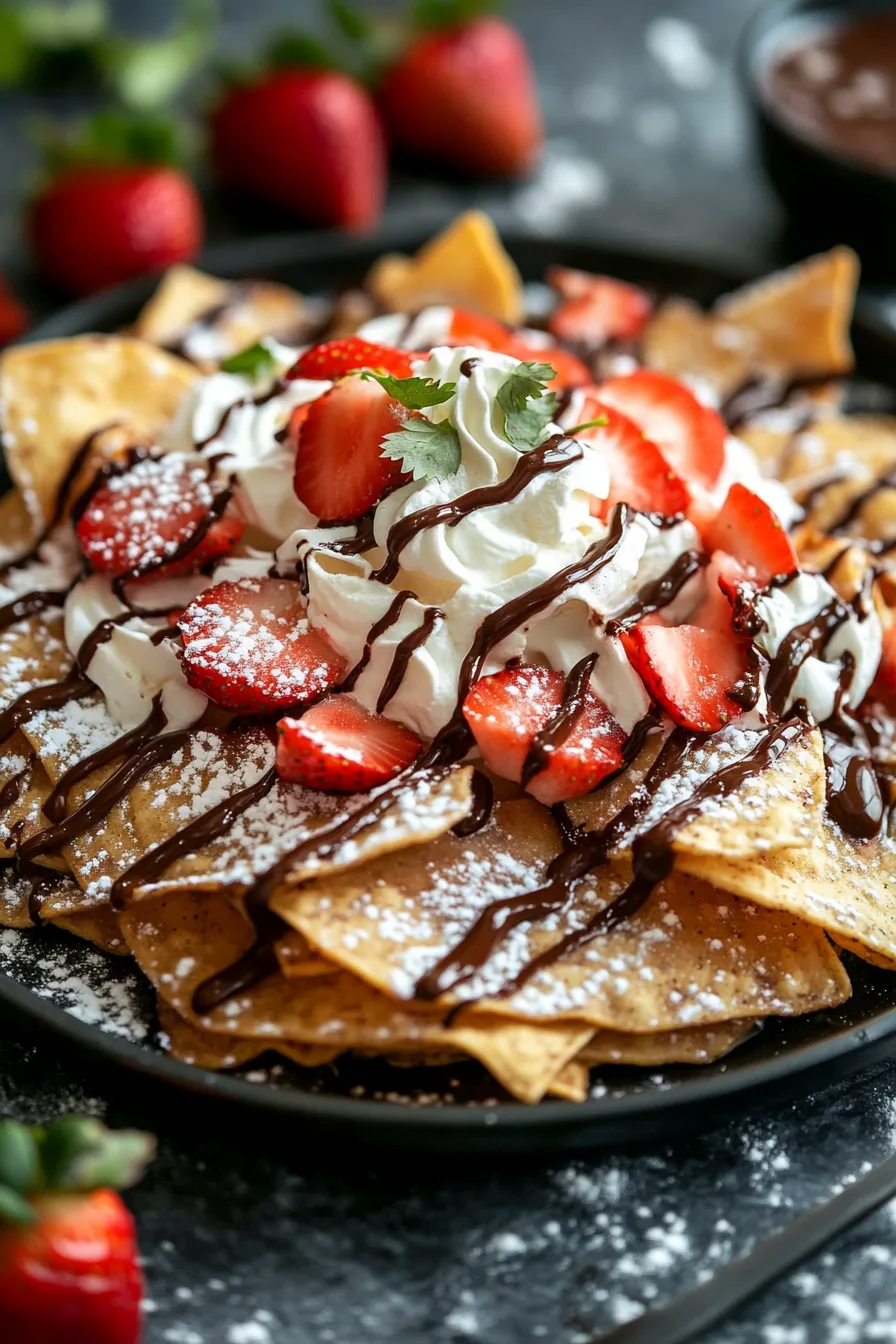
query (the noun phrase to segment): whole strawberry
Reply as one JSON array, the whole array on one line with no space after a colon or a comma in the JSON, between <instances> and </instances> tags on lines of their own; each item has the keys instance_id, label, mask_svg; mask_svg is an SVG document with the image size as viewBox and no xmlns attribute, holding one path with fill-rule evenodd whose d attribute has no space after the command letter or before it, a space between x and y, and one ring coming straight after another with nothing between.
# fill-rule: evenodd
<instances>
[{"instance_id":1,"label":"whole strawberry","mask_svg":"<svg viewBox=\"0 0 896 1344\"><path fill-rule=\"evenodd\" d=\"M212 114L210 125L211 152L219 179L224 185L248 191L310 223L362 230L375 224L382 211L386 186L386 148L377 107L362 85L344 73L315 64L316 52L300 40L283 39L272 48L265 67L251 78L230 86Z\"/></svg>"},{"instance_id":2,"label":"whole strawberry","mask_svg":"<svg viewBox=\"0 0 896 1344\"><path fill-rule=\"evenodd\" d=\"M112 1133L94 1119L67 1115L44 1127L30 1130L13 1121L0 1121L0 1315L5 1339L23 1344L137 1344L141 1336L141 1303L143 1288L133 1221L116 1190L137 1181L155 1149L152 1137L131 1130Z\"/></svg>"},{"instance_id":3,"label":"whole strawberry","mask_svg":"<svg viewBox=\"0 0 896 1344\"><path fill-rule=\"evenodd\" d=\"M190 179L177 167L175 138L165 124L115 112L102 112L83 127L77 137L52 145L46 180L29 204L27 227L32 249L44 276L76 295L89 293L143 273L157 271L195 257L203 242L204 224L200 199Z\"/></svg>"},{"instance_id":4,"label":"whole strawberry","mask_svg":"<svg viewBox=\"0 0 896 1344\"><path fill-rule=\"evenodd\" d=\"M532 67L526 45L516 29L500 18L484 15L470 19L471 0L431 0L418 7L418 28L401 55L387 70L377 92L392 144L430 162L439 162L478 176L520 176L533 168L543 144L543 124Z\"/></svg>"}]
</instances>

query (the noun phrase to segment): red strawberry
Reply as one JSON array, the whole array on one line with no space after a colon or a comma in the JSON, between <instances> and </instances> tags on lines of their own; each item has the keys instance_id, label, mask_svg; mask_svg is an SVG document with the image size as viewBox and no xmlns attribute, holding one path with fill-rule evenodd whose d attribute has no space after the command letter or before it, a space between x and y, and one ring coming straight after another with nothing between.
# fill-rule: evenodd
<instances>
[{"instance_id":1,"label":"red strawberry","mask_svg":"<svg viewBox=\"0 0 896 1344\"><path fill-rule=\"evenodd\" d=\"M236 581L224 581L205 591L186 609L179 623L183 637L182 664L187 682L219 706L236 712L255 713L282 710L321 695L342 678L346 664L319 633L309 627L305 614L306 605L298 582L276 578L243 578Z\"/></svg>"},{"instance_id":2,"label":"red strawberry","mask_svg":"<svg viewBox=\"0 0 896 1344\"><path fill-rule=\"evenodd\" d=\"M705 539L710 550L722 550L748 566L760 583L766 583L774 576L792 573L799 568L799 561L791 540L777 516L767 503L744 485L736 482L730 489L721 510L705 534Z\"/></svg>"},{"instance_id":3,"label":"red strawberry","mask_svg":"<svg viewBox=\"0 0 896 1344\"><path fill-rule=\"evenodd\" d=\"M531 343L496 319L464 309L454 309L447 344L458 346L475 346L511 355L521 361L546 362L554 367L556 376L548 386L557 390L583 385L591 381L591 372L578 357L558 346Z\"/></svg>"},{"instance_id":4,"label":"red strawberry","mask_svg":"<svg viewBox=\"0 0 896 1344\"><path fill-rule=\"evenodd\" d=\"M135 1133L109 1134L97 1121L68 1115L42 1130L30 1131L12 1121L0 1122L0 1313L7 1339L25 1344L138 1344L141 1334L141 1300L144 1287L132 1217L112 1186L132 1185L153 1153L152 1139Z\"/></svg>"},{"instance_id":5,"label":"red strawberry","mask_svg":"<svg viewBox=\"0 0 896 1344\"><path fill-rule=\"evenodd\" d=\"M884 634L881 662L868 697L869 700L879 699L892 709L896 707L896 624L893 624Z\"/></svg>"},{"instance_id":6,"label":"red strawberry","mask_svg":"<svg viewBox=\"0 0 896 1344\"><path fill-rule=\"evenodd\" d=\"M643 432L634 422L589 394L584 401L578 415L584 423L601 417L606 419L606 425L581 431L576 437L594 444L607 462L610 479L610 492L607 499L592 498L592 514L604 520L618 502L626 502L635 510L673 516L684 512L688 504L688 492L658 447L644 436Z\"/></svg>"},{"instance_id":7,"label":"red strawberry","mask_svg":"<svg viewBox=\"0 0 896 1344\"><path fill-rule=\"evenodd\" d=\"M112 576L139 575L150 571L158 577L190 572L233 549L242 536L245 524L230 504L202 535L198 535L209 515L215 495L206 464L190 464L174 455L138 461L122 473L111 477L94 492L76 524L76 534L84 556L95 571ZM196 535L196 543L185 556L166 565L165 560Z\"/></svg>"},{"instance_id":8,"label":"red strawberry","mask_svg":"<svg viewBox=\"0 0 896 1344\"><path fill-rule=\"evenodd\" d=\"M548 269L547 281L562 297L550 318L549 327L554 336L563 341L599 346L610 340L631 340L639 335L651 313L651 301L641 289L613 278L555 266Z\"/></svg>"},{"instance_id":9,"label":"red strawberry","mask_svg":"<svg viewBox=\"0 0 896 1344\"><path fill-rule=\"evenodd\" d=\"M237 85L228 90L210 118L211 152L219 178L225 185L250 192L309 222L361 230L373 226L381 214L386 186L386 147L376 107L364 87L340 72L283 63L285 68L272 68L252 83Z\"/></svg>"},{"instance_id":10,"label":"red strawberry","mask_svg":"<svg viewBox=\"0 0 896 1344\"><path fill-rule=\"evenodd\" d=\"M693 479L710 488L715 484L724 464L727 431L724 422L716 412L702 405L684 385L669 375L644 369L611 379L599 387L600 399L634 420L661 449L673 467L686 483Z\"/></svg>"},{"instance_id":11,"label":"red strawberry","mask_svg":"<svg viewBox=\"0 0 896 1344\"><path fill-rule=\"evenodd\" d=\"M481 313L462 308L453 308L449 333L445 344L456 346L476 346L487 349L501 351L505 350L512 337L510 330L507 326L498 320Z\"/></svg>"},{"instance_id":12,"label":"red strawberry","mask_svg":"<svg viewBox=\"0 0 896 1344\"><path fill-rule=\"evenodd\" d=\"M552 366L556 375L547 385L552 389L560 391L570 388L584 386L592 381L592 374L587 365L575 355L559 346L549 346L529 344L523 337L515 337L508 352L522 361L544 362Z\"/></svg>"},{"instance_id":13,"label":"red strawberry","mask_svg":"<svg viewBox=\"0 0 896 1344\"><path fill-rule=\"evenodd\" d=\"M27 311L9 287L5 279L0 275L0 346L5 345L17 339L26 329L29 323L29 316Z\"/></svg>"},{"instance_id":14,"label":"red strawberry","mask_svg":"<svg viewBox=\"0 0 896 1344\"><path fill-rule=\"evenodd\" d=\"M70 150L64 149L48 180L29 204L28 235L43 274L65 289L81 294L107 287L137 275L194 259L203 242L204 224L201 202L191 180L170 164L174 146L167 127L120 113L100 113L82 128L81 138Z\"/></svg>"},{"instance_id":15,"label":"red strawberry","mask_svg":"<svg viewBox=\"0 0 896 1344\"><path fill-rule=\"evenodd\" d=\"M458 23L417 37L387 73L377 93L393 143L402 150L434 162L446 163L467 172L483 176L516 176L526 173L534 164L543 144L543 126L530 59L521 36L511 25L496 17L481 17L464 23L460 5ZM451 7L443 4L445 16Z\"/></svg>"},{"instance_id":16,"label":"red strawberry","mask_svg":"<svg viewBox=\"0 0 896 1344\"><path fill-rule=\"evenodd\" d=\"M411 376L411 363L420 358L420 354L373 343L355 336L330 340L311 347L302 354L286 375L287 379L309 379L332 380L360 369L371 369L388 373L400 378Z\"/></svg>"},{"instance_id":17,"label":"red strawberry","mask_svg":"<svg viewBox=\"0 0 896 1344\"><path fill-rule=\"evenodd\" d=\"M422 742L415 734L398 722L370 713L355 699L347 695L329 696L305 712L300 719L284 718L278 724L277 770L282 778L308 787L349 792L365 791L387 782L411 764L422 749Z\"/></svg>"},{"instance_id":18,"label":"red strawberry","mask_svg":"<svg viewBox=\"0 0 896 1344\"><path fill-rule=\"evenodd\" d=\"M401 463L383 456L381 450L384 436L398 430L409 413L374 380L351 377L341 381L310 405L298 436L294 483L295 494L316 517L329 520L357 518L369 510L381 497L386 489L402 479Z\"/></svg>"},{"instance_id":19,"label":"red strawberry","mask_svg":"<svg viewBox=\"0 0 896 1344\"><path fill-rule=\"evenodd\" d=\"M506 779L521 781L526 760L537 734L550 722L562 703L565 683L564 674L525 664L482 678L467 695L462 709L487 766ZM585 708L567 739L549 753L549 764L530 778L525 788L546 806L593 791L602 778L622 764L621 749L625 733L590 687L586 692Z\"/></svg>"}]
</instances>

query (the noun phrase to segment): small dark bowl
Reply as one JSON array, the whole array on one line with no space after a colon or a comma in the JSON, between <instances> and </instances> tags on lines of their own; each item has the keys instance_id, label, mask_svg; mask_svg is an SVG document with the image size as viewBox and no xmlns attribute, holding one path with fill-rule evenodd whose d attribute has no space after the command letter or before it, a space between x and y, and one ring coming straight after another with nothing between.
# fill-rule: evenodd
<instances>
[{"instance_id":1,"label":"small dark bowl","mask_svg":"<svg viewBox=\"0 0 896 1344\"><path fill-rule=\"evenodd\" d=\"M790 212L795 239L802 251L845 242L854 245L862 257L865 273L880 279L896 279L896 174L828 149L810 138L775 106L768 93L766 76L775 57L794 44L798 38L868 14L896 10L896 0L781 0L761 9L742 34L739 53L740 74L754 114L762 160L771 181Z\"/></svg>"}]
</instances>

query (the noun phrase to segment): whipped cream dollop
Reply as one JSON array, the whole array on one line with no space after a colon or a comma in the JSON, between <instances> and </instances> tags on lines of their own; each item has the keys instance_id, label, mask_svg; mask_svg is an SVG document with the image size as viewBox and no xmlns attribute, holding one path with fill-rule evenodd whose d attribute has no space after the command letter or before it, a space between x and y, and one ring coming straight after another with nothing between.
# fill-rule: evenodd
<instances>
[{"instance_id":1,"label":"whipped cream dollop","mask_svg":"<svg viewBox=\"0 0 896 1344\"><path fill-rule=\"evenodd\" d=\"M236 476L235 498L241 513L261 541L276 545L298 528L312 526L316 519L297 497L292 487L295 447L281 439L294 409L322 396L333 384L323 380L297 379L281 383L282 374L294 362L298 352L270 340L265 342L275 358L275 374L261 387L242 375L220 372L198 379L185 395L171 424L159 438L162 449L187 454L197 451L206 459L217 458L220 477Z\"/></svg>"},{"instance_id":2,"label":"whipped cream dollop","mask_svg":"<svg viewBox=\"0 0 896 1344\"><path fill-rule=\"evenodd\" d=\"M882 627L875 608L860 613L844 601L841 606L849 612L820 652L805 659L800 666L784 708L786 713L796 701L804 700L815 723L824 722L834 711L845 654L850 654L854 662L854 671L843 692L843 703L856 706L864 699L877 671L882 651ZM764 627L756 637L756 643L770 658L774 658L789 633L838 601L838 595L823 575L802 571L785 585L773 588L757 597L755 607Z\"/></svg>"}]
</instances>

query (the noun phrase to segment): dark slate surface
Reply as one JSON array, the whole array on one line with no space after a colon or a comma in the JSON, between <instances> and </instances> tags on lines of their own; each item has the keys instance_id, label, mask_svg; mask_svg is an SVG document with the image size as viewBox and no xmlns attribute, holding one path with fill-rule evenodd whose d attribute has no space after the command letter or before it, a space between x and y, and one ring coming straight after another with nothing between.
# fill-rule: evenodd
<instances>
[{"instance_id":1,"label":"dark slate surface","mask_svg":"<svg viewBox=\"0 0 896 1344\"><path fill-rule=\"evenodd\" d=\"M887 1064L851 1083L668 1148L553 1162L414 1165L326 1151L300 1132L274 1134L170 1095L137 1090L132 1080L94 1072L53 1041L21 1041L21 1027L0 1013L0 1111L35 1120L62 1110L87 1109L118 1123L149 1124L161 1137L161 1159L130 1200L139 1220L149 1282L148 1344L350 1344L382 1340L394 1344L529 1344L591 1344L607 1327L694 1282L891 1152L896 1144L896 1070ZM477 198L541 233L562 230L761 269L780 254L781 217L749 148L748 121L730 73L735 39L755 0L522 1L516 11L536 53L552 135L539 180L510 191L406 180L395 188L389 210L394 219L454 207ZM835 1344L896 1340L896 1309L891 1290L896 1254L895 1214L885 1209L710 1338L718 1344ZM0 226L4 255L21 275L14 187L31 162L22 132L34 101L6 94L0 102ZM262 29L304 8L287 0L225 0L225 47L244 53ZM283 227L262 213L240 222L212 203L212 236L225 237L245 227ZM162 21L169 5L123 0L116 6L127 23ZM35 290L43 308L52 298Z\"/></svg>"}]
</instances>

